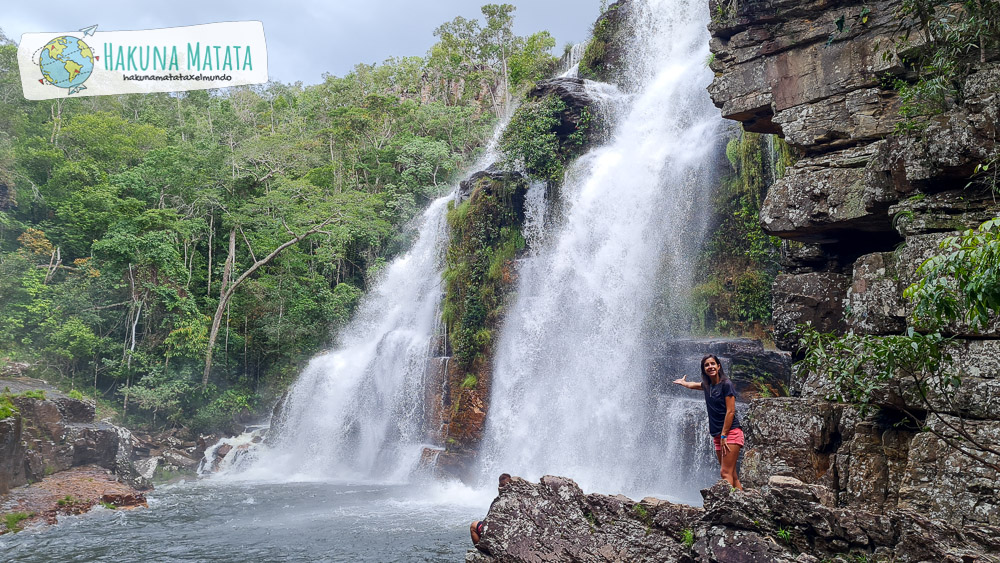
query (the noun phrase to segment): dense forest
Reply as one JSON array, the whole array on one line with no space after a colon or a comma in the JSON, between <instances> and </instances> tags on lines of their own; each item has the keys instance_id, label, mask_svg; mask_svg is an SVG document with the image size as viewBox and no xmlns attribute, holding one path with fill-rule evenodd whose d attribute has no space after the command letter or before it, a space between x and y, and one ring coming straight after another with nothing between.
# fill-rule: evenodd
<instances>
[{"instance_id":1,"label":"dense forest","mask_svg":"<svg viewBox=\"0 0 1000 563\"><path fill-rule=\"evenodd\" d=\"M438 41L425 57L394 58L379 65L359 65L343 78L329 75L318 85L270 83L261 86L211 91L27 101L22 97L14 43L0 33L0 362L98 399L102 413L157 427L172 423L203 431L223 426L235 415L264 407L286 387L306 359L329 342L388 260L407 247L411 221L430 199L444 195L489 134L506 101L554 69L553 40L546 31L520 38L512 32L513 5L483 5L483 20L456 18L434 30Z\"/></svg>"}]
</instances>

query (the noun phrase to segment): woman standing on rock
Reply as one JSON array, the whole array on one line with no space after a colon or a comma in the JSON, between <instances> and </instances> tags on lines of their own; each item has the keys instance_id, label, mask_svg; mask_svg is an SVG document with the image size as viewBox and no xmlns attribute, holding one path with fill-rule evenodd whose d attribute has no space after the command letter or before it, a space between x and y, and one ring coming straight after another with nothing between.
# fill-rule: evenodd
<instances>
[{"instance_id":1,"label":"woman standing on rock","mask_svg":"<svg viewBox=\"0 0 1000 563\"><path fill-rule=\"evenodd\" d=\"M702 382L686 382L686 374L672 382L690 389L704 391L709 421L709 430L714 442L716 453L721 466L721 477L736 488L742 490L742 486L737 475L736 466L740 450L744 443L744 437L735 407L735 389L731 380L725 375L718 357L714 355L707 355L701 360Z\"/></svg>"}]
</instances>

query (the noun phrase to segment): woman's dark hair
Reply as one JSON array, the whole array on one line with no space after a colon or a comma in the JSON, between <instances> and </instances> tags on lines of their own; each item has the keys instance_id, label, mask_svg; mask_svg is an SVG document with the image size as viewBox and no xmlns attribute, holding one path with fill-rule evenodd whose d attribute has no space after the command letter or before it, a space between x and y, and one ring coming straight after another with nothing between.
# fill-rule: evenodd
<instances>
[{"instance_id":1,"label":"woman's dark hair","mask_svg":"<svg viewBox=\"0 0 1000 563\"><path fill-rule=\"evenodd\" d=\"M723 369L722 364L718 357L713 354L708 354L703 357L700 364L701 368L701 374L704 379L710 380L710 379L704 370L705 361L710 358L715 360L719 367L718 374L720 383L721 382L729 379L725 373Z\"/></svg>"}]
</instances>

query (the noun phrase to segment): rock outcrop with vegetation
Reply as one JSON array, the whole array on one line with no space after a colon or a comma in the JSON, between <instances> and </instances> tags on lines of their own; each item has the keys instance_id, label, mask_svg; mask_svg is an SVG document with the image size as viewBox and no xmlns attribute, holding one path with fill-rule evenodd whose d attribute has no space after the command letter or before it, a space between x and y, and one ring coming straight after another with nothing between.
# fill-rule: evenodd
<instances>
[{"instance_id":1,"label":"rock outcrop with vegetation","mask_svg":"<svg viewBox=\"0 0 1000 563\"><path fill-rule=\"evenodd\" d=\"M1000 528L975 526L958 527L928 518L917 510L899 509L880 511L838 507L830 489L788 477L773 477L758 490L736 491L723 481L703 491L704 507L697 508L652 498L636 501L620 495L584 494L576 483L564 477L545 476L536 484L517 478L503 488L487 516L478 549L469 552L465 560L470 563L521 563L545 561L621 562L798 562L891 560L901 562L988 562L1000 545L996 535Z\"/></svg>"},{"instance_id":2,"label":"rock outcrop with vegetation","mask_svg":"<svg viewBox=\"0 0 1000 563\"><path fill-rule=\"evenodd\" d=\"M111 471L123 482L141 489L150 487L150 481L140 475L133 463L133 439L130 430L105 422L96 420L94 402L68 396L53 390L30 389L20 392L0 395L0 494L5 494L12 488L41 480L46 476L78 466L95 465ZM16 381L4 380L9 385Z\"/></svg>"},{"instance_id":3,"label":"rock outcrop with vegetation","mask_svg":"<svg viewBox=\"0 0 1000 563\"><path fill-rule=\"evenodd\" d=\"M835 506L881 511L911 510L955 524L1000 525L1000 461L993 432L1000 420L1000 408L992 402L999 389L997 323L964 312L962 303L980 303L989 315L995 259L972 263L975 253L990 252L990 227L951 241L956 245L941 249L941 242L996 216L999 209L990 188L996 189L997 125L1000 114L1000 60L997 3L890 0L879 2L765 2L712 2L712 68L717 75L709 91L725 117L739 121L746 130L781 135L799 158L768 192L759 216L766 231L783 239L782 273L774 282L775 337L780 346L807 360L799 369L801 397L762 399L751 406L744 484L763 487L772 474L787 475L829 487ZM956 287L964 296L948 302ZM922 262L942 255L921 270Z\"/></svg>"}]
</instances>

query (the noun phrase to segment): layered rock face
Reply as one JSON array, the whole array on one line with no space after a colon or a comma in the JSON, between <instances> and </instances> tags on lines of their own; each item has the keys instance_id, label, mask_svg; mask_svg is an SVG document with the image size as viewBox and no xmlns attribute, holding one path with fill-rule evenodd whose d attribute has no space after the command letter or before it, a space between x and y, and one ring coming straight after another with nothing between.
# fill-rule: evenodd
<instances>
[{"instance_id":1,"label":"layered rock face","mask_svg":"<svg viewBox=\"0 0 1000 563\"><path fill-rule=\"evenodd\" d=\"M95 420L94 405L90 402L63 397L48 399L14 395L11 400L18 412L0 422L0 494L4 494L14 487L41 480L45 476L77 466L96 465L113 471L120 480L136 488L150 488L150 482L139 474L132 462L133 447L131 433L126 429Z\"/></svg>"},{"instance_id":2,"label":"layered rock face","mask_svg":"<svg viewBox=\"0 0 1000 563\"><path fill-rule=\"evenodd\" d=\"M572 480L546 475L537 485L517 478L503 489L488 513L478 550L470 551L465 560L470 563L567 561L602 562L722 561L727 562L814 562L834 560L866 561L870 560L964 562L992 561L990 554L1000 548L996 527L956 527L931 520L913 510L870 511L837 507L830 489L805 483L791 477L774 477L758 490L737 492L723 481L703 491L704 507L696 508L651 498L637 502L620 495L584 494Z\"/></svg>"},{"instance_id":3,"label":"layered rock face","mask_svg":"<svg viewBox=\"0 0 1000 563\"><path fill-rule=\"evenodd\" d=\"M976 165L996 155L1000 114L1000 63L987 57L964 79L962 104L929 119L922 133L895 134L901 98L885 84L909 72L892 49L899 34L916 26L898 16L902 1L854 2L763 0L755 2L712 2L712 68L717 75L709 91L725 117L740 121L747 130L781 135L801 157L769 191L760 218L766 231L788 240L782 262L787 273L778 277L774 289L775 339L783 349L796 350L795 325L809 321L822 330L880 335L900 334L911 308L903 296L922 261L938 252L938 244L946 235L976 226L1000 212L992 193L967 185ZM864 417L852 406L827 402L828 384L814 376L806 377L801 397L763 400L752 405L743 483L762 487L773 474L787 475L829 487L836 505L873 510L913 509L955 524L1000 524L1000 489L997 472L950 447L926 429L965 421L969 433L995 445L1000 418L999 341L995 326L979 332L957 325L953 353L964 380L953 400L935 403L943 417L928 416L921 426L907 423L903 411L926 413L926 407L904 391L874 397L880 413ZM996 465L995 455L984 460Z\"/></svg>"}]
</instances>

